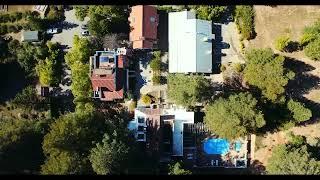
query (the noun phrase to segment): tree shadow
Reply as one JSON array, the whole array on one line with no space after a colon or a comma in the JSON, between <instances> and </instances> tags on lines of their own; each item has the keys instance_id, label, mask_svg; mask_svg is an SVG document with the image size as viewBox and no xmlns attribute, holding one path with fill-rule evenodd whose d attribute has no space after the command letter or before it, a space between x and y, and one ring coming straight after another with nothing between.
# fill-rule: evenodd
<instances>
[{"instance_id":1,"label":"tree shadow","mask_svg":"<svg viewBox=\"0 0 320 180\"><path fill-rule=\"evenodd\" d=\"M291 53L295 51L300 51L301 50L301 46L300 46L299 42L293 41L289 41L288 46L285 48L286 52L287 52Z\"/></svg>"},{"instance_id":2,"label":"tree shadow","mask_svg":"<svg viewBox=\"0 0 320 180\"><path fill-rule=\"evenodd\" d=\"M307 73L310 71L315 70L315 67L314 67L303 62L299 61L295 59L286 57L284 64L285 67L291 70L295 73L295 75L294 79L289 81L287 86L286 89L287 96L296 99L305 104L305 106L311 110L313 114L313 116L310 120L300 124L305 124L315 123L320 115L319 108L320 110L320 104L310 100L304 97L303 95L314 89L320 89L320 78L311 74Z\"/></svg>"},{"instance_id":3,"label":"tree shadow","mask_svg":"<svg viewBox=\"0 0 320 180\"><path fill-rule=\"evenodd\" d=\"M72 23L65 21L62 22L57 24L57 28L58 27L62 29L67 30L80 26L78 24Z\"/></svg>"}]
</instances>

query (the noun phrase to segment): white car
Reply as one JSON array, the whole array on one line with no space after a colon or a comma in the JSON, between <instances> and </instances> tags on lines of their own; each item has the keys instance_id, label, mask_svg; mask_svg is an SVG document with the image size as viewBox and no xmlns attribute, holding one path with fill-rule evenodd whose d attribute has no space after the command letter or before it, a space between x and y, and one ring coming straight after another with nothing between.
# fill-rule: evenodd
<instances>
[{"instance_id":1,"label":"white car","mask_svg":"<svg viewBox=\"0 0 320 180\"><path fill-rule=\"evenodd\" d=\"M51 28L53 29L49 29L45 32L48 34L56 34L60 31L59 30L58 28Z\"/></svg>"},{"instance_id":2,"label":"white car","mask_svg":"<svg viewBox=\"0 0 320 180\"><path fill-rule=\"evenodd\" d=\"M81 35L84 36L89 36L89 31L87 30L85 30L81 32Z\"/></svg>"}]
</instances>

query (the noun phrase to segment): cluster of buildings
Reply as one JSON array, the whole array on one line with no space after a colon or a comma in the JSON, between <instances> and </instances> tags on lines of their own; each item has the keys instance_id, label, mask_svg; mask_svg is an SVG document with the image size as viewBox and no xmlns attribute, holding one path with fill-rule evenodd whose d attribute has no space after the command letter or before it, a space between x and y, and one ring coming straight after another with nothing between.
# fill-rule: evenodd
<instances>
[{"instance_id":1,"label":"cluster of buildings","mask_svg":"<svg viewBox=\"0 0 320 180\"><path fill-rule=\"evenodd\" d=\"M160 157L161 162L167 162L173 159L181 159L193 166L238 167L246 167L246 162L242 162L246 158L247 148L247 144L245 139L237 141L237 150L233 150L229 143L225 143L225 150L226 154L217 154L217 151L204 151L205 141L213 137L205 137L211 135L208 129L201 123L196 122L196 114L176 105L164 105L160 103L137 107L134 112L134 119L129 123L128 128L139 143L143 144L147 153L151 155L156 155ZM156 7L152 6L139 5L131 7L131 12L128 20L130 24L130 32L129 39L132 44L132 49L119 48L114 50L109 50L97 51L94 55L90 57L90 75L92 86L92 97L106 102L121 101L124 97L125 93L129 90L129 82L128 57L133 50L138 49L155 49L158 42L158 33L159 17ZM196 13L189 11L183 11L179 12L169 12L168 19L169 73L181 73L190 74L195 73L208 74L212 73L213 60L212 55L213 44L215 36L212 33L212 22L204 20L196 19ZM228 157L231 153L234 160L227 163ZM199 145L198 139L203 138ZM242 160L239 166L239 157ZM206 144L213 146L211 142ZM218 147L210 147L214 149Z\"/></svg>"}]
</instances>

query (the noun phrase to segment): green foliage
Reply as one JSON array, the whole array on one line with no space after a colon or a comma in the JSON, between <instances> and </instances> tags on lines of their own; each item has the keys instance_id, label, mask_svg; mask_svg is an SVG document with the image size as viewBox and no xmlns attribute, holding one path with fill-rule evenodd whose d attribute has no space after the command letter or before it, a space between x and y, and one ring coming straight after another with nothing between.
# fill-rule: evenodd
<instances>
[{"instance_id":1,"label":"green foliage","mask_svg":"<svg viewBox=\"0 0 320 180\"><path fill-rule=\"evenodd\" d=\"M291 130L289 134L288 135L288 136L290 140L289 140L291 144L296 146L300 146L304 144L306 144L306 137L299 135L295 135Z\"/></svg>"},{"instance_id":2,"label":"green foliage","mask_svg":"<svg viewBox=\"0 0 320 180\"><path fill-rule=\"evenodd\" d=\"M64 175L81 174L84 168L85 164L81 158L77 153L72 153L64 151L62 151L62 152L55 155L54 155L45 161L45 164L41 166L41 174L46 175Z\"/></svg>"},{"instance_id":3,"label":"green foliage","mask_svg":"<svg viewBox=\"0 0 320 180\"><path fill-rule=\"evenodd\" d=\"M62 116L57 120L51 124L49 133L45 135L43 143L43 150L48 158L46 162L42 168L42 173L63 174L74 174L87 173L91 172L88 157L90 150L94 145L95 141L99 141L102 137L104 128L104 121L96 115L92 113L79 112L77 113L72 113Z\"/></svg>"},{"instance_id":4,"label":"green foliage","mask_svg":"<svg viewBox=\"0 0 320 180\"><path fill-rule=\"evenodd\" d=\"M254 38L255 34L254 29L254 11L252 6L237 5L235 11L235 21L240 32L242 36L242 38L249 40Z\"/></svg>"},{"instance_id":5,"label":"green foliage","mask_svg":"<svg viewBox=\"0 0 320 180\"><path fill-rule=\"evenodd\" d=\"M320 35L320 21L315 22L313 25L312 25L304 28L303 34L300 40L300 44L303 46L304 46L317 39L319 39Z\"/></svg>"},{"instance_id":6,"label":"green foliage","mask_svg":"<svg viewBox=\"0 0 320 180\"><path fill-rule=\"evenodd\" d=\"M308 149L306 145L299 146L301 147L286 145L278 145L280 146L274 148L272 155L269 159L268 162L266 169L269 174L286 175L319 175L320 173L320 161L316 160L317 159L312 158L311 154L312 153L308 152Z\"/></svg>"},{"instance_id":7,"label":"green foliage","mask_svg":"<svg viewBox=\"0 0 320 180\"><path fill-rule=\"evenodd\" d=\"M161 83L161 76L158 75L154 73L154 75L152 77L152 81L154 85L160 85Z\"/></svg>"},{"instance_id":8,"label":"green foliage","mask_svg":"<svg viewBox=\"0 0 320 180\"><path fill-rule=\"evenodd\" d=\"M192 173L191 171L183 169L181 165L181 162L176 162L175 164L169 165L169 171L168 175L191 175Z\"/></svg>"},{"instance_id":9,"label":"green foliage","mask_svg":"<svg viewBox=\"0 0 320 180\"><path fill-rule=\"evenodd\" d=\"M145 94L141 96L141 101L146 105L150 105L152 101L150 96L146 94Z\"/></svg>"},{"instance_id":10,"label":"green foliage","mask_svg":"<svg viewBox=\"0 0 320 180\"><path fill-rule=\"evenodd\" d=\"M110 138L108 134L105 134L102 143L97 143L95 148L91 149L89 157L93 169L98 175L119 174L119 173L124 170L121 168L121 164L128 158L129 148L126 144L121 141L117 140L117 138Z\"/></svg>"},{"instance_id":11,"label":"green foliage","mask_svg":"<svg viewBox=\"0 0 320 180\"><path fill-rule=\"evenodd\" d=\"M159 51L155 51L153 55L155 57L151 60L150 64L150 68L154 71L160 71L161 69L161 58L160 60L161 56L161 52Z\"/></svg>"},{"instance_id":12,"label":"green foliage","mask_svg":"<svg viewBox=\"0 0 320 180\"><path fill-rule=\"evenodd\" d=\"M257 129L262 127L266 124L262 112L256 107L257 101L251 94L245 93L241 93L239 94L230 96L226 99L220 98L212 104L207 106L206 109L204 121L207 127L221 137L229 139L235 139L247 135L247 134L256 132Z\"/></svg>"},{"instance_id":13,"label":"green foliage","mask_svg":"<svg viewBox=\"0 0 320 180\"><path fill-rule=\"evenodd\" d=\"M271 49L253 49L247 52L246 55L247 63L244 72L244 78L249 84L257 87L261 90L263 95L268 99L272 101L278 100L285 91L284 87L288 84L289 78L293 78L293 72L289 72L283 67L284 61L284 57L275 55Z\"/></svg>"},{"instance_id":14,"label":"green foliage","mask_svg":"<svg viewBox=\"0 0 320 180\"><path fill-rule=\"evenodd\" d=\"M26 134L32 130L32 121L22 120L5 119L1 119L0 122L1 126L0 127L0 151L2 151L8 147L10 145L12 145L16 143L22 139Z\"/></svg>"},{"instance_id":15,"label":"green foliage","mask_svg":"<svg viewBox=\"0 0 320 180\"><path fill-rule=\"evenodd\" d=\"M52 22L62 21L66 18L64 16L64 12L63 8L60 8L58 7L62 5L57 6L55 5L50 5L49 8L48 12L46 16L47 20L51 21Z\"/></svg>"},{"instance_id":16,"label":"green foliage","mask_svg":"<svg viewBox=\"0 0 320 180\"><path fill-rule=\"evenodd\" d=\"M88 7L86 6L74 6L75 11L75 15L78 20L83 21L86 16L87 16L88 12Z\"/></svg>"},{"instance_id":17,"label":"green foliage","mask_svg":"<svg viewBox=\"0 0 320 180\"><path fill-rule=\"evenodd\" d=\"M93 36L103 37L103 36L112 32L112 26L115 26L124 22L128 20L127 19L125 12L125 7L119 6L108 6L98 5L96 6L89 6L88 14L90 19L88 23L88 27L90 34L95 35Z\"/></svg>"},{"instance_id":18,"label":"green foliage","mask_svg":"<svg viewBox=\"0 0 320 180\"><path fill-rule=\"evenodd\" d=\"M290 99L287 104L287 106L290 111L291 112L294 119L295 120L298 122L301 122L309 120L312 116L312 114L311 110L305 107L304 106L302 103L294 101L295 100Z\"/></svg>"},{"instance_id":19,"label":"green foliage","mask_svg":"<svg viewBox=\"0 0 320 180\"><path fill-rule=\"evenodd\" d=\"M40 84L43 86L49 86L54 83L53 68L53 61L50 61L47 57L45 61L40 61L38 65L36 66L36 70L39 77Z\"/></svg>"},{"instance_id":20,"label":"green foliage","mask_svg":"<svg viewBox=\"0 0 320 180\"><path fill-rule=\"evenodd\" d=\"M91 95L92 90L91 86L91 82L88 74L89 70L89 66L78 61L77 61L75 62L74 62L71 68L72 76L72 81L71 88L73 95L77 98L89 98Z\"/></svg>"},{"instance_id":21,"label":"green foliage","mask_svg":"<svg viewBox=\"0 0 320 180\"><path fill-rule=\"evenodd\" d=\"M226 11L227 10L227 6L212 6L204 5L200 5L198 6L194 6L193 8L195 9L197 16L197 18L205 20L214 21L220 21L222 16Z\"/></svg>"},{"instance_id":22,"label":"green foliage","mask_svg":"<svg viewBox=\"0 0 320 180\"><path fill-rule=\"evenodd\" d=\"M171 100L175 101L176 104L181 105L185 107L189 107L194 106L198 102L202 102L203 100L211 98L211 94L210 90L211 86L210 81L202 76L198 75L190 75L190 76L182 74L169 74L168 79L168 95Z\"/></svg>"},{"instance_id":23,"label":"green foliage","mask_svg":"<svg viewBox=\"0 0 320 180\"><path fill-rule=\"evenodd\" d=\"M320 38L319 38L315 39L315 40L311 42L307 45L306 46L304 50L306 56L307 56L313 60L318 61L320 60Z\"/></svg>"},{"instance_id":24,"label":"green foliage","mask_svg":"<svg viewBox=\"0 0 320 180\"><path fill-rule=\"evenodd\" d=\"M286 52L290 41L290 37L288 36L281 36L277 38L275 42L275 48L280 51L285 52Z\"/></svg>"},{"instance_id":25,"label":"green foliage","mask_svg":"<svg viewBox=\"0 0 320 180\"><path fill-rule=\"evenodd\" d=\"M74 34L73 41L73 46L71 50L65 55L66 62L69 67L73 67L71 66L77 61L78 61L82 63L87 63L92 52L90 43L88 39L84 38L80 38L79 36L75 35Z\"/></svg>"},{"instance_id":26,"label":"green foliage","mask_svg":"<svg viewBox=\"0 0 320 180\"><path fill-rule=\"evenodd\" d=\"M26 109L30 109L28 108L34 109L37 103L40 101L37 95L36 89L31 86L28 86L15 96L15 98L10 102L14 105L21 108Z\"/></svg>"}]
</instances>

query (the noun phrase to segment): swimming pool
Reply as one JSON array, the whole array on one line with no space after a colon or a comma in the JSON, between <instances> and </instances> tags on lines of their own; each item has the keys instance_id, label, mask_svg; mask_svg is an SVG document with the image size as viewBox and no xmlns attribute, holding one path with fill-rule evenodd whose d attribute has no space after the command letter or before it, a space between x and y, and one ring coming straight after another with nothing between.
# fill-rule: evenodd
<instances>
[{"instance_id":1,"label":"swimming pool","mask_svg":"<svg viewBox=\"0 0 320 180\"><path fill-rule=\"evenodd\" d=\"M228 153L229 151L229 142L225 139L213 139L213 138L205 141L203 145L204 151L205 153L209 154L224 155Z\"/></svg>"}]
</instances>

